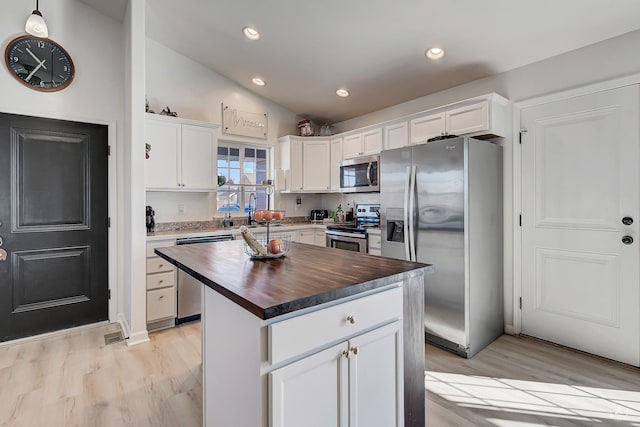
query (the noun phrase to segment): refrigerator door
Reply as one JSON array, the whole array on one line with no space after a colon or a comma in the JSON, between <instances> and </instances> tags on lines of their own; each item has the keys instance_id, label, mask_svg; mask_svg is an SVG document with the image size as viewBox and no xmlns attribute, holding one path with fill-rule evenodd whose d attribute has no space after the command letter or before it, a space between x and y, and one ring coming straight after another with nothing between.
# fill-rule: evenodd
<instances>
[{"instance_id":1,"label":"refrigerator door","mask_svg":"<svg viewBox=\"0 0 640 427\"><path fill-rule=\"evenodd\" d=\"M439 141L413 147L413 161L416 167L415 206L415 240L417 261L433 264L435 272L425 278L425 329L426 333L443 339L458 346L468 347L468 337L465 327L465 220L465 152L466 138L463 137Z\"/></svg>"},{"instance_id":2,"label":"refrigerator door","mask_svg":"<svg viewBox=\"0 0 640 427\"><path fill-rule=\"evenodd\" d=\"M411 147L382 151L380 157L380 210L381 232L381 250L383 256L405 260L409 260L409 241L407 233L408 227L406 220L406 215L408 204L409 173L411 168Z\"/></svg>"}]
</instances>

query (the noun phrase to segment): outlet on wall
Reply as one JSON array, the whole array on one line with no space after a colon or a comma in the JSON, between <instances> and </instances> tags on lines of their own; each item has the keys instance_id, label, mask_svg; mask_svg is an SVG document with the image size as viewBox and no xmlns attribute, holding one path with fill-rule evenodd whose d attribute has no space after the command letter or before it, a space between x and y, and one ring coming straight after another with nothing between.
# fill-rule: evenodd
<instances>
[{"instance_id":1,"label":"outlet on wall","mask_svg":"<svg viewBox=\"0 0 640 427\"><path fill-rule=\"evenodd\" d=\"M178 213L183 214L184 212L184 206L183 204L179 204L178 207Z\"/></svg>"}]
</instances>

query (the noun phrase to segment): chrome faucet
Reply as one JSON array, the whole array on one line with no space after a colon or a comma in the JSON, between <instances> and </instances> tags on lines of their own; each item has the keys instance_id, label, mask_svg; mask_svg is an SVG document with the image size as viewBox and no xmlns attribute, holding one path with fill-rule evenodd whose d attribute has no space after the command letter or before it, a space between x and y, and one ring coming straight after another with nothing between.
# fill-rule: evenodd
<instances>
[{"instance_id":1,"label":"chrome faucet","mask_svg":"<svg viewBox=\"0 0 640 427\"><path fill-rule=\"evenodd\" d=\"M248 225L251 225L253 220L253 216L252 211L253 213L255 211L256 203L256 196L255 192L251 192L249 196L248 217ZM253 211L252 210L252 208L251 201L253 197Z\"/></svg>"}]
</instances>

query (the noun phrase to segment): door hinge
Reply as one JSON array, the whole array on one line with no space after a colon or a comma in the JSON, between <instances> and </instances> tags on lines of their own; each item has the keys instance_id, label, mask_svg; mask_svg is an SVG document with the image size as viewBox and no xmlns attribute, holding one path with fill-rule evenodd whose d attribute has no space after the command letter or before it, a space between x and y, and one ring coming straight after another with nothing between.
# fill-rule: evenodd
<instances>
[{"instance_id":1,"label":"door hinge","mask_svg":"<svg viewBox=\"0 0 640 427\"><path fill-rule=\"evenodd\" d=\"M111 226L111 219L112 218L108 217L108 228L112 227Z\"/></svg>"},{"instance_id":2,"label":"door hinge","mask_svg":"<svg viewBox=\"0 0 640 427\"><path fill-rule=\"evenodd\" d=\"M110 301L111 297L111 289L109 289L108 292L108 298Z\"/></svg>"},{"instance_id":3,"label":"door hinge","mask_svg":"<svg viewBox=\"0 0 640 427\"><path fill-rule=\"evenodd\" d=\"M111 147L109 144L107 147L107 153L109 157L111 154Z\"/></svg>"},{"instance_id":4,"label":"door hinge","mask_svg":"<svg viewBox=\"0 0 640 427\"><path fill-rule=\"evenodd\" d=\"M519 144L522 144L522 137L523 133L526 133L527 131L526 129L522 129L519 134Z\"/></svg>"},{"instance_id":5,"label":"door hinge","mask_svg":"<svg viewBox=\"0 0 640 427\"><path fill-rule=\"evenodd\" d=\"M519 226L522 227L522 216L520 213L519 218Z\"/></svg>"},{"instance_id":6,"label":"door hinge","mask_svg":"<svg viewBox=\"0 0 640 427\"><path fill-rule=\"evenodd\" d=\"M519 297L519 308L522 309L522 297Z\"/></svg>"}]
</instances>

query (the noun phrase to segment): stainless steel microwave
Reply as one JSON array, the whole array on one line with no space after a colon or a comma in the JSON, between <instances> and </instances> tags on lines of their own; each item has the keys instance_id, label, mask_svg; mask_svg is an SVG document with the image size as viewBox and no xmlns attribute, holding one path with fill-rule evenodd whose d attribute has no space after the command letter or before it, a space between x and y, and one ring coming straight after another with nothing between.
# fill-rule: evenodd
<instances>
[{"instance_id":1,"label":"stainless steel microwave","mask_svg":"<svg viewBox=\"0 0 640 427\"><path fill-rule=\"evenodd\" d=\"M345 193L358 192L380 192L379 180L380 166L380 155L373 155L355 158L342 161L340 165L340 191Z\"/></svg>"}]
</instances>

